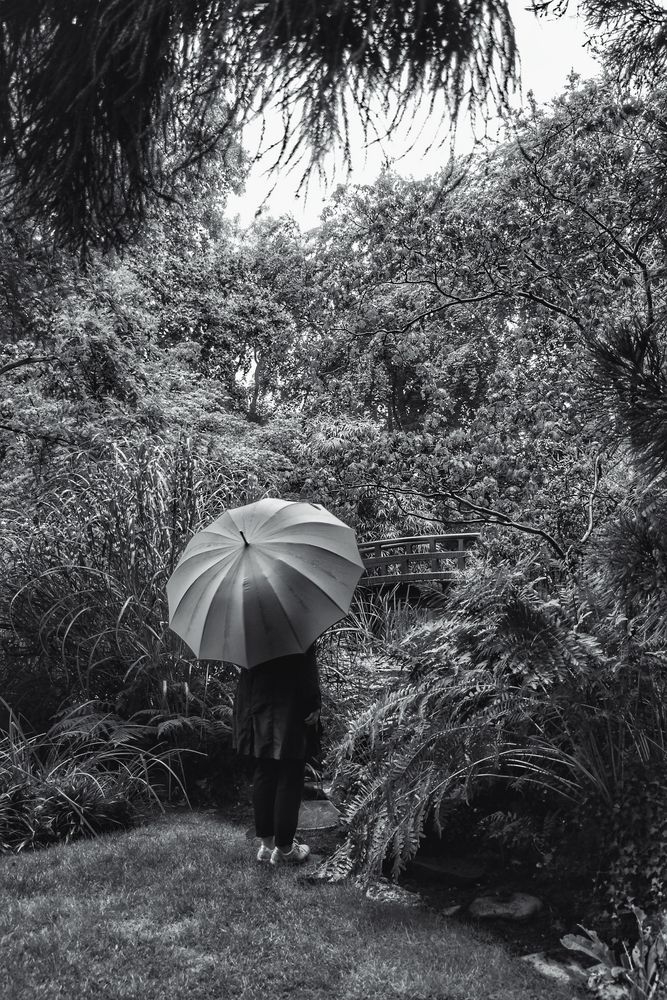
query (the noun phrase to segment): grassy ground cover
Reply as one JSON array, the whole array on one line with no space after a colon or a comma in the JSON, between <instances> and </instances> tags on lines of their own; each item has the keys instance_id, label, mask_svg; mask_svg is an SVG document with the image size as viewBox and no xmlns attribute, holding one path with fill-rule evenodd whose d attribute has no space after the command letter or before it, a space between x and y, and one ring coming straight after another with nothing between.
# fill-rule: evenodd
<instances>
[{"instance_id":1,"label":"grassy ground cover","mask_svg":"<svg viewBox=\"0 0 667 1000\"><path fill-rule=\"evenodd\" d=\"M257 862L242 827L199 812L164 816L128 833L0 859L0 976L5 1000L54 1000L58 998L163 1000L186 997L190 1000L244 1000L293 998L307 1000L421 1000L565 1000L570 994L539 978L486 937L430 913L366 900L355 886L310 885L296 869L276 871Z\"/></svg>"}]
</instances>

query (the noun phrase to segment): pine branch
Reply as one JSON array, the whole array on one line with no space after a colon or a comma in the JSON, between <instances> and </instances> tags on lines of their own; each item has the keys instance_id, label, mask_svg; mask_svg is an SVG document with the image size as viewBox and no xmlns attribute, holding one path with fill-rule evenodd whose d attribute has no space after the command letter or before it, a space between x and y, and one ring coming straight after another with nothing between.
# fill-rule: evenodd
<instances>
[{"instance_id":1,"label":"pine branch","mask_svg":"<svg viewBox=\"0 0 667 1000\"><path fill-rule=\"evenodd\" d=\"M120 245L141 222L154 199L173 195L174 173L201 163L211 152L232 144L240 126L259 110L280 114L285 132L276 152L278 166L296 162L305 155L311 167L319 164L332 145L339 144L350 162L350 110L356 110L367 136L373 132L378 108L388 115L388 130L415 113L419 96L445 94L453 123L466 105L481 111L489 95L500 105L515 85L517 55L508 0L391 0L361 4L353 0L325 3L315 0L101 0L92 4L85 0L32 0L28 3L5 3L0 24L0 143L4 156L3 189L8 208L15 205L17 218L39 218L58 239L79 250L91 244ZM170 164L165 150L177 150Z\"/></svg>"}]
</instances>

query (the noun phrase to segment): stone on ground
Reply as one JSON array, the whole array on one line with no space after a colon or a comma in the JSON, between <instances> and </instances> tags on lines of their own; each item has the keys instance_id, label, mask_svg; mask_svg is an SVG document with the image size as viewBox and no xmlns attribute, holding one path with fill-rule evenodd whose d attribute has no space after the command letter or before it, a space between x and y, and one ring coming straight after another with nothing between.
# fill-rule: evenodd
<instances>
[{"instance_id":1,"label":"stone on ground","mask_svg":"<svg viewBox=\"0 0 667 1000\"><path fill-rule=\"evenodd\" d=\"M322 798L322 800L306 800L302 802L299 813L298 830L303 831L329 829L338 825L340 816L339 811L332 802Z\"/></svg>"},{"instance_id":2,"label":"stone on ground","mask_svg":"<svg viewBox=\"0 0 667 1000\"><path fill-rule=\"evenodd\" d=\"M562 962L541 952L521 956L521 960L531 965L534 969L545 977L568 986L581 986L586 978L586 972L574 961Z\"/></svg>"},{"instance_id":3,"label":"stone on ground","mask_svg":"<svg viewBox=\"0 0 667 1000\"><path fill-rule=\"evenodd\" d=\"M297 835L304 834L309 831L316 830L330 830L338 827L340 815L338 809L330 802L326 800L306 800L301 803L298 822ZM252 839L256 837L254 827L249 827L246 832L246 839Z\"/></svg>"},{"instance_id":4,"label":"stone on ground","mask_svg":"<svg viewBox=\"0 0 667 1000\"><path fill-rule=\"evenodd\" d=\"M423 901L418 894L396 885L384 878L380 878L367 887L365 893L367 898L376 902L385 903L397 903L405 906L414 907L418 907L423 905Z\"/></svg>"},{"instance_id":5,"label":"stone on ground","mask_svg":"<svg viewBox=\"0 0 667 1000\"><path fill-rule=\"evenodd\" d=\"M505 895L486 895L477 897L468 907L469 915L481 919L503 919L515 921L521 921L526 920L538 913L542 908L543 904L538 898L528 894L518 892Z\"/></svg>"}]
</instances>

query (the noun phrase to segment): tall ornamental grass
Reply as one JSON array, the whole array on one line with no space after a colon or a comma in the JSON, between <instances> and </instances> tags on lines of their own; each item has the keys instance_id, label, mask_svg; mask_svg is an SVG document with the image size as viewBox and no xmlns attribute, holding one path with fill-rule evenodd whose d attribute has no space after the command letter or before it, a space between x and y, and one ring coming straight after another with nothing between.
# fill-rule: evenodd
<instances>
[{"instance_id":1,"label":"tall ornamental grass","mask_svg":"<svg viewBox=\"0 0 667 1000\"><path fill-rule=\"evenodd\" d=\"M4 627L0 652L0 685L9 703L37 728L45 728L60 706L94 699L111 700L124 716L143 709L168 716L213 715L224 706L227 671L216 663L193 670L194 656L169 629L166 582L190 536L205 522L220 514L225 507L243 504L269 491L274 484L270 468L261 479L249 459L205 448L185 439L177 444L120 442L109 446L102 460L90 461L85 454L73 455L46 486L32 508L4 512L8 538L0 568L0 619Z\"/></svg>"}]
</instances>

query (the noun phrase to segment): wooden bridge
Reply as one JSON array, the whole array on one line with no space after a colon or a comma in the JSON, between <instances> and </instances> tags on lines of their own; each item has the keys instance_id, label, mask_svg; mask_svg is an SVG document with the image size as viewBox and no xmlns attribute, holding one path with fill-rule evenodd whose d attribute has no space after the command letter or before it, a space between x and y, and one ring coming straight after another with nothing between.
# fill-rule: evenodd
<instances>
[{"instance_id":1,"label":"wooden bridge","mask_svg":"<svg viewBox=\"0 0 667 1000\"><path fill-rule=\"evenodd\" d=\"M360 586L377 587L405 583L447 582L453 580L457 571L464 567L467 553L479 537L479 533L469 533L411 536L359 543L358 548L366 569L359 582Z\"/></svg>"}]
</instances>

